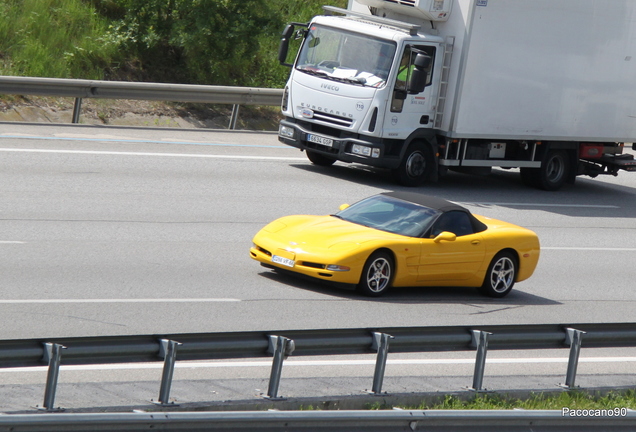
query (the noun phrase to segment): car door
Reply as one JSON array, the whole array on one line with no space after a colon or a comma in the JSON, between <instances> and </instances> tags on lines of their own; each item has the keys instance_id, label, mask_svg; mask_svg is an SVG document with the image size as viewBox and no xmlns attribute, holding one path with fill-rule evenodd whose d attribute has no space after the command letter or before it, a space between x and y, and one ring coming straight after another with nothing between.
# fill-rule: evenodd
<instances>
[{"instance_id":1,"label":"car door","mask_svg":"<svg viewBox=\"0 0 636 432\"><path fill-rule=\"evenodd\" d=\"M418 280L423 282L428 281L448 282L465 280L474 275L480 268L485 258L485 242L481 233L475 233L468 215L461 211L449 211L440 216L433 226L428 238L422 240ZM442 232L449 232L455 234L455 240L442 240L436 241L435 238Z\"/></svg>"}]
</instances>

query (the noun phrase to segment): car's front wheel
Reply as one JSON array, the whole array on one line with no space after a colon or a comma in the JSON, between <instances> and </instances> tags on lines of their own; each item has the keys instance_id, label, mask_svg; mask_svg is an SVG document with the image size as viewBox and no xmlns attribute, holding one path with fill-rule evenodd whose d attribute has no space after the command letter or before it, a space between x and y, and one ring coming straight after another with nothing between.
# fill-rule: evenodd
<instances>
[{"instance_id":1,"label":"car's front wheel","mask_svg":"<svg viewBox=\"0 0 636 432\"><path fill-rule=\"evenodd\" d=\"M390 288L393 276L394 268L394 263L392 257L387 252L379 251L371 255L365 264L360 281L357 287L360 292L365 295L375 297L382 295Z\"/></svg>"},{"instance_id":2,"label":"car's front wheel","mask_svg":"<svg viewBox=\"0 0 636 432\"><path fill-rule=\"evenodd\" d=\"M486 296L500 298L505 296L513 289L517 274L517 260L513 253L509 251L502 251L494 257L489 266L482 286L479 291Z\"/></svg>"}]
</instances>

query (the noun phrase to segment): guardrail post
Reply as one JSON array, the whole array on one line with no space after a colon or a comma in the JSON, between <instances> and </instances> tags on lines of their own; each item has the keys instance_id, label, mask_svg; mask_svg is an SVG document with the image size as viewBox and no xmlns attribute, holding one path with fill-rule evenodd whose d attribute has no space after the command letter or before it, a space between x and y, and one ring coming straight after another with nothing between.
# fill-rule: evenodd
<instances>
[{"instance_id":1,"label":"guardrail post","mask_svg":"<svg viewBox=\"0 0 636 432\"><path fill-rule=\"evenodd\" d=\"M371 393L375 395L380 395L384 377L388 355L389 345L389 340L395 338L389 334L383 333L373 332L373 336L372 349L377 350L376 362L372 389Z\"/></svg>"},{"instance_id":2,"label":"guardrail post","mask_svg":"<svg viewBox=\"0 0 636 432\"><path fill-rule=\"evenodd\" d=\"M162 379L160 388L160 392L157 405L168 406L177 406L174 402L169 404L169 397L174 371L175 364L176 360L177 346L183 345L176 341L164 339L160 339L160 351L159 356L164 358L164 365L162 375Z\"/></svg>"},{"instance_id":3,"label":"guardrail post","mask_svg":"<svg viewBox=\"0 0 636 432\"><path fill-rule=\"evenodd\" d=\"M567 389L576 389L575 381L583 335L587 332L570 328L566 328L566 343L570 344L570 351L565 383L560 386Z\"/></svg>"},{"instance_id":4,"label":"guardrail post","mask_svg":"<svg viewBox=\"0 0 636 432\"><path fill-rule=\"evenodd\" d=\"M282 370L283 362L295 349L295 344L293 340L282 336L269 335L269 347L268 352L274 354L268 389L267 398L273 400L284 400L284 398L278 396L278 392Z\"/></svg>"},{"instance_id":5,"label":"guardrail post","mask_svg":"<svg viewBox=\"0 0 636 432\"><path fill-rule=\"evenodd\" d=\"M239 111L239 106L238 104L234 104L232 110L232 112L230 120L229 129L233 130L235 129Z\"/></svg>"},{"instance_id":6,"label":"guardrail post","mask_svg":"<svg viewBox=\"0 0 636 432\"><path fill-rule=\"evenodd\" d=\"M79 123L80 113L81 112L82 98L75 98L74 106L73 110L72 123Z\"/></svg>"},{"instance_id":7,"label":"guardrail post","mask_svg":"<svg viewBox=\"0 0 636 432\"><path fill-rule=\"evenodd\" d=\"M477 351L475 365L473 381L473 386L469 389L478 392L486 391L482 387L488 344L488 337L493 333L477 330L472 330L472 336L473 340L472 345L476 347Z\"/></svg>"},{"instance_id":8,"label":"guardrail post","mask_svg":"<svg viewBox=\"0 0 636 432\"><path fill-rule=\"evenodd\" d=\"M61 408L54 408L54 404L61 360L61 350L67 348L61 344L51 343L44 343L44 350L43 361L48 362L47 382L46 383L43 408L48 411L52 411L61 410Z\"/></svg>"}]
</instances>

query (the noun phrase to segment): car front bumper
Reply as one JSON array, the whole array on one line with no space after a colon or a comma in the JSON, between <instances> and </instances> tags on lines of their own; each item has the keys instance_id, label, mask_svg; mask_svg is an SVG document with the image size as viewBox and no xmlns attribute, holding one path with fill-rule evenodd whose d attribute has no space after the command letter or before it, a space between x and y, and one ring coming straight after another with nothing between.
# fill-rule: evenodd
<instances>
[{"instance_id":1,"label":"car front bumper","mask_svg":"<svg viewBox=\"0 0 636 432\"><path fill-rule=\"evenodd\" d=\"M338 260L333 257L323 258L318 257L281 249L271 245L265 245L261 244L254 244L250 249L250 257L255 260L268 267L289 271L322 280L346 284L358 284L361 272L361 268L355 259L350 259ZM333 266L337 265L341 268L337 270L332 270L328 268L329 264ZM330 259L339 263L326 262ZM349 270L342 270L346 268Z\"/></svg>"}]
</instances>

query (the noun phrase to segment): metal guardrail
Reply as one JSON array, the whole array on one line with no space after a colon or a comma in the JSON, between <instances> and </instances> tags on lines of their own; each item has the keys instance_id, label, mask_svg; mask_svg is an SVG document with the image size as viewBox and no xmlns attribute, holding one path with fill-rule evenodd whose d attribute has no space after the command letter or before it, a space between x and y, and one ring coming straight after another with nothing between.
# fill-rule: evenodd
<instances>
[{"instance_id":1,"label":"metal guardrail","mask_svg":"<svg viewBox=\"0 0 636 432\"><path fill-rule=\"evenodd\" d=\"M280 400L278 392L284 359L290 356L350 355L378 352L373 380L373 393L380 394L387 359L390 353L475 350L476 356L472 390L481 392L487 350L557 349L570 348L570 355L563 387L567 389L575 388L576 371L581 347L591 348L608 347L636 347L636 323L580 324L507 325L470 327L464 326L371 328L312 330L286 330L266 332L243 332L63 338L0 341L0 367L49 366L43 407L47 410L54 410L55 391L60 365L120 363L164 361L164 366L158 401L160 405L168 405L173 370L176 361L249 358L273 356L267 397L272 400Z\"/></svg>"},{"instance_id":2,"label":"metal guardrail","mask_svg":"<svg viewBox=\"0 0 636 432\"><path fill-rule=\"evenodd\" d=\"M436 410L397 410L371 411L281 411L241 412L161 412L62 414L24 414L0 416L0 430L19 432L90 431L96 432L157 430L166 431L231 431L235 432L274 431L350 432L354 431L377 432L412 431L443 432L449 431L494 432L592 432L605 431L622 432L633 431L636 426L636 412L628 410L615 414L587 413L572 417L562 411L535 411L513 410L509 411L475 410L466 411Z\"/></svg>"},{"instance_id":3,"label":"metal guardrail","mask_svg":"<svg viewBox=\"0 0 636 432\"><path fill-rule=\"evenodd\" d=\"M283 93L282 89L176 84L67 79L5 76L0 76L0 94L37 95L41 96L74 97L75 101L72 122L78 124L80 115L82 99L87 98L127 99L222 104L230 104L234 106L229 128L234 130L239 105L254 105L275 106L280 105Z\"/></svg>"}]
</instances>

